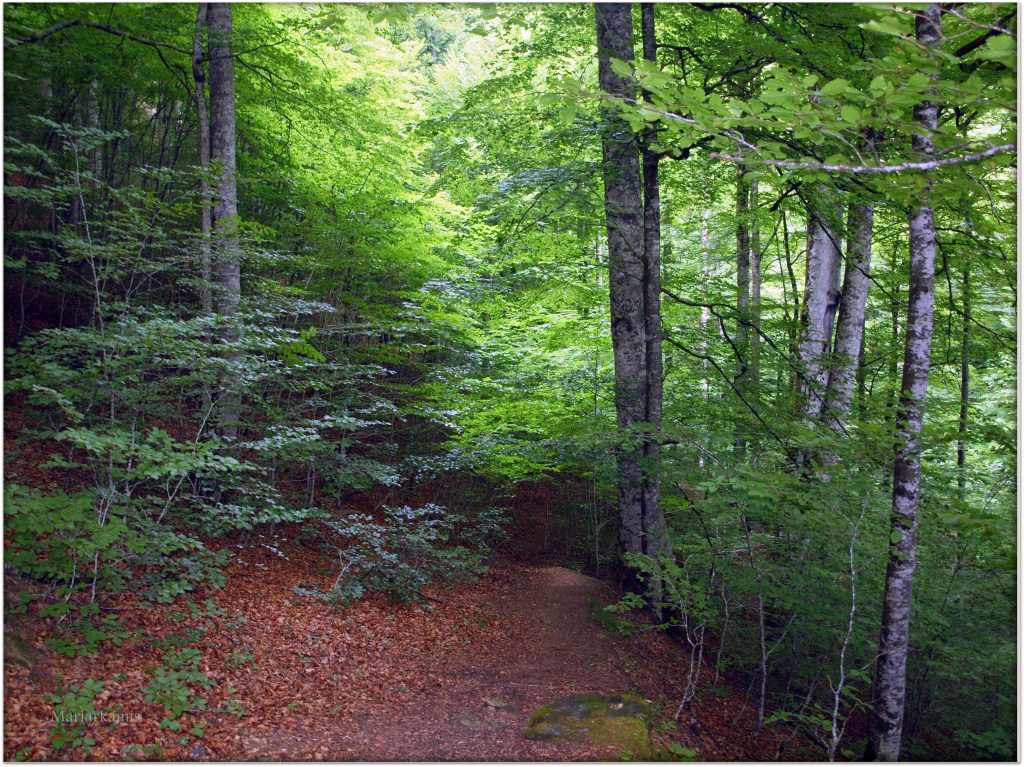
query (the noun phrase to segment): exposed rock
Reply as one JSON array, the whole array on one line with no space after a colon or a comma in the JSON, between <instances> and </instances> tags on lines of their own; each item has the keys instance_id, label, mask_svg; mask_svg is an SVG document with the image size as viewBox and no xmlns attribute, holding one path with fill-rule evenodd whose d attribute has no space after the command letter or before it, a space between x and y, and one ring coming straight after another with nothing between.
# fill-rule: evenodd
<instances>
[{"instance_id":1,"label":"exposed rock","mask_svg":"<svg viewBox=\"0 0 1024 767\"><path fill-rule=\"evenodd\" d=\"M557 742L571 742L588 741L596 744L616 747L621 758L645 760L652 758L654 750L647 721L651 713L651 704L640 696L618 694L609 696L593 695L573 695L558 700L537 710L532 716L524 735L527 739Z\"/></svg>"}]
</instances>

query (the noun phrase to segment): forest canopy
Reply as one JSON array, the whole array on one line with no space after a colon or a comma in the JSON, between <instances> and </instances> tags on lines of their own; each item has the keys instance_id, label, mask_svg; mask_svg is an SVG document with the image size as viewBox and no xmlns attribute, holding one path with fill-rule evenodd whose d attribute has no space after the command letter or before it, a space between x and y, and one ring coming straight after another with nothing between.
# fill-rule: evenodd
<instances>
[{"instance_id":1,"label":"forest canopy","mask_svg":"<svg viewBox=\"0 0 1024 767\"><path fill-rule=\"evenodd\" d=\"M815 744L818 758L1014 760L1017 756L1017 329L1016 6L1011 4L721 4L5 4L4 15L5 572L7 613L48 619L48 651L82 657L129 636L111 605L125 593L164 607L223 585L235 548L283 530L324 554L330 577L295 594L340 609L381 592L400 602L424 603L433 586L455 587L482 575L502 534L513 552L542 536L545 555L596 577L617 577L629 593L611 613L632 611L673 636L691 658L679 709L737 679L760 728L779 724ZM550 487L541 530L525 530L516 500L532 485ZM96 741L74 728L56 727L47 755L87 755ZM200 704L157 696L172 726ZM206 677L200 676L175 678L198 695Z\"/></svg>"}]
</instances>

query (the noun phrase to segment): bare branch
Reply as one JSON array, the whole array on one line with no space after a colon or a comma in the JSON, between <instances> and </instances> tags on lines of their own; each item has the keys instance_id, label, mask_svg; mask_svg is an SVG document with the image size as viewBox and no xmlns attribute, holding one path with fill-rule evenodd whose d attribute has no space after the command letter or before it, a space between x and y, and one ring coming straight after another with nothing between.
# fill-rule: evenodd
<instances>
[{"instance_id":1,"label":"bare branch","mask_svg":"<svg viewBox=\"0 0 1024 767\"><path fill-rule=\"evenodd\" d=\"M103 24L76 19L70 19L58 23L46 29L32 34L20 40L4 40L4 48L10 50L24 45L41 41L66 29L77 27L83 27L95 29L145 45L158 49L163 48L191 56L192 51L174 45L142 38L130 33Z\"/></svg>"},{"instance_id":2,"label":"bare branch","mask_svg":"<svg viewBox=\"0 0 1024 767\"><path fill-rule=\"evenodd\" d=\"M748 158L721 153L710 153L710 157L740 164L758 164L798 170L819 170L836 173L851 173L855 174L874 173L895 173L907 171L928 171L982 160L1006 153L1016 153L1016 146L1012 144L1004 144L991 147L981 152L955 157L949 157L923 162L909 162L892 165L851 165L764 159L752 161Z\"/></svg>"}]
</instances>

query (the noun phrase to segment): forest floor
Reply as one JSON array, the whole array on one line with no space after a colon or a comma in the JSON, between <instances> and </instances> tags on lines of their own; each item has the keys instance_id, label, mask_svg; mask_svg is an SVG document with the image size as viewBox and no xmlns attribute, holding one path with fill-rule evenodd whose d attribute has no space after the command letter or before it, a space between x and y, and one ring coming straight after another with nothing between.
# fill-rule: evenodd
<instances>
[{"instance_id":1,"label":"forest floor","mask_svg":"<svg viewBox=\"0 0 1024 767\"><path fill-rule=\"evenodd\" d=\"M93 761L150 758L169 760L292 760L540 761L605 760L615 757L614 748L529 741L522 734L534 709L569 694L639 693L656 704L655 738L663 748L675 743L695 751L697 760L764 760L778 758L778 745L788 739L788 729L768 727L755 740L756 712L741 687L724 678L712 689L705 669L701 692L676 723L674 719L690 660L680 643L650 628L641 616L631 616L626 634L597 619L598 607L616 601L620 595L610 584L530 556L516 557L516 539L492 558L488 571L478 582L453 589L429 588L425 605L396 605L377 594L339 610L295 592L296 587L330 588L337 567L297 539L298 528L286 526L241 543L227 543L235 552L224 589L206 589L159 610L128 593L110 599L108 608L133 635L118 648L105 643L95 655L71 658L51 652L43 642L58 631L53 618L40 618L34 608L23 614L5 614L5 648L21 648L16 659L5 653L4 757L36 760L85 756L81 751L52 749L55 707L43 697L91 678L105 683L94 703L97 710L120 713L121 722L90 722L86 733L96 741L87 757ZM155 669L168 663L165 653L174 644L199 651L196 668L216 683L209 691L192 690L208 699L204 709L181 714L181 733L162 727L163 705L144 700ZM18 592L40 587L16 575L5 575L5 595L9 606ZM782 754L785 759L817 758L799 739ZM22 447L5 472L8 480L34 453Z\"/></svg>"}]
</instances>

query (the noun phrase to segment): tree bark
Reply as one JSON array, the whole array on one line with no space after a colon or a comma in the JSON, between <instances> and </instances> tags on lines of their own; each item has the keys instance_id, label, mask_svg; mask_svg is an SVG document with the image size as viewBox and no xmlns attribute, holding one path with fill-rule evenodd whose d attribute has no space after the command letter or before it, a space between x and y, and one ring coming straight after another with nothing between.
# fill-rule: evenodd
<instances>
[{"instance_id":1,"label":"tree bark","mask_svg":"<svg viewBox=\"0 0 1024 767\"><path fill-rule=\"evenodd\" d=\"M644 319L646 370L645 418L651 431L651 438L645 441L644 452L646 463L643 492L644 533L644 553L654 556L671 553L671 546L660 506L660 480L658 470L658 461L663 404L663 358L660 307L661 283L661 263L659 155L647 146L654 136L648 133L642 152L644 225L643 229ZM643 57L650 62L656 62L655 9L652 3L641 4L641 20ZM659 585L655 598L660 603L661 597Z\"/></svg>"},{"instance_id":2,"label":"tree bark","mask_svg":"<svg viewBox=\"0 0 1024 767\"><path fill-rule=\"evenodd\" d=\"M210 158L216 169L212 222L213 250L214 308L223 320L236 313L240 300L240 260L237 217L235 90L232 41L232 7L225 3L209 3L207 13L209 39L210 107ZM218 415L220 434L231 441L238 437L240 398L234 388L234 377L229 373L224 380ZM225 324L224 342L230 346L237 342L238 335L229 322ZM241 359L237 351L229 351L225 356L229 363L236 363Z\"/></svg>"},{"instance_id":3,"label":"tree bark","mask_svg":"<svg viewBox=\"0 0 1024 767\"><path fill-rule=\"evenodd\" d=\"M751 288L750 303L750 326L751 330L749 368L750 391L751 401L757 403L760 399L760 362L761 340L760 336L761 318L762 268L762 257L760 241L760 229L758 217L759 193L758 180L756 174L749 184L750 248Z\"/></svg>"},{"instance_id":4,"label":"tree bark","mask_svg":"<svg viewBox=\"0 0 1024 767\"><path fill-rule=\"evenodd\" d=\"M874 685L874 703L869 729L867 758L880 761L895 761L899 758L906 693L906 675L920 497L920 437L929 372L934 313L934 281L936 238L934 208L924 205L911 209L909 216L910 281L903 375L897 417L889 556L885 581L878 656ZM938 105L932 101L923 101L914 108L914 118L923 130L913 135L914 150L925 160L934 155L932 135L938 125ZM937 3L916 14L915 28L917 41L926 48L937 47L941 40L941 10ZM923 193L926 199L930 191L930 184Z\"/></svg>"},{"instance_id":5,"label":"tree bark","mask_svg":"<svg viewBox=\"0 0 1024 767\"><path fill-rule=\"evenodd\" d=\"M738 351L736 382L737 389L746 397L749 391L750 295L750 243L749 220L749 184L746 177L747 171L744 165L738 163L736 173L735 202L736 230L736 249L737 318L736 337L736 344ZM735 445L738 454L742 456L746 448L746 441L742 434L736 434Z\"/></svg>"},{"instance_id":6,"label":"tree bark","mask_svg":"<svg viewBox=\"0 0 1024 767\"><path fill-rule=\"evenodd\" d=\"M210 315L213 310L211 284L211 256L210 243L212 231L212 213L208 175L210 164L210 133L205 90L206 84L205 60L202 47L206 31L207 3L198 3L196 24L193 42L192 65L195 84L194 96L196 107L198 126L198 147L201 170L200 185L201 225L200 260L202 285L200 289L201 308L204 315Z\"/></svg>"},{"instance_id":7,"label":"tree bark","mask_svg":"<svg viewBox=\"0 0 1024 767\"><path fill-rule=\"evenodd\" d=\"M638 426L649 431L659 424L647 420L653 416L660 420L660 397L656 404L649 401L650 394L661 389L660 320L656 328L652 316L658 305L649 306L646 278L653 276L645 245L645 213L640 174L639 140L613 110L605 111L602 144L609 268L611 328L616 386L615 396L618 425L625 432L634 432L630 444L620 447L617 454L620 528L619 544L622 554L657 554L668 541L659 505L647 508L651 495L657 500L657 484L648 484L641 467L651 441L648 435L638 439L635 433ZM615 73L610 64L611 57L630 62L634 58L631 7L627 4L612 3L595 5L599 63L599 79L603 92L631 100L636 94L631 80ZM648 600L658 613L657 595L648 592ZM648 343L648 328L656 337ZM651 367L658 368L653 378Z\"/></svg>"},{"instance_id":8,"label":"tree bark","mask_svg":"<svg viewBox=\"0 0 1024 767\"><path fill-rule=\"evenodd\" d=\"M873 204L853 204L849 207L846 263L832 360L829 372L825 406L822 415L826 424L837 430L842 429L849 414L857 377L864 331L866 306L870 283L873 213Z\"/></svg>"},{"instance_id":9,"label":"tree bark","mask_svg":"<svg viewBox=\"0 0 1024 767\"><path fill-rule=\"evenodd\" d=\"M962 300L963 304L960 382L960 404L957 445L957 480L959 497L962 501L966 494L966 447L969 418L971 309L970 292L970 262L964 266L962 287L963 293Z\"/></svg>"},{"instance_id":10,"label":"tree bark","mask_svg":"<svg viewBox=\"0 0 1024 767\"><path fill-rule=\"evenodd\" d=\"M826 358L831 346L834 319L839 299L839 283L841 255L834 230L826 216L835 215L840 210L832 201L834 196L831 190L820 190L821 204L808 205L807 214L807 264L804 297L801 314L800 335L797 347L797 363L800 374L798 389L798 409L809 423L817 419L822 410L827 374Z\"/></svg>"}]
</instances>

